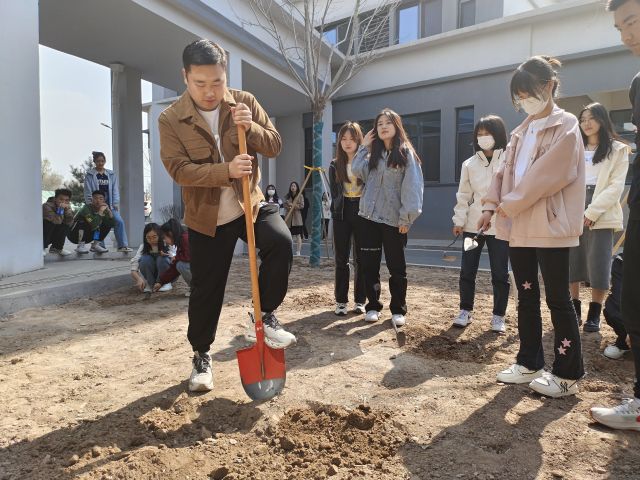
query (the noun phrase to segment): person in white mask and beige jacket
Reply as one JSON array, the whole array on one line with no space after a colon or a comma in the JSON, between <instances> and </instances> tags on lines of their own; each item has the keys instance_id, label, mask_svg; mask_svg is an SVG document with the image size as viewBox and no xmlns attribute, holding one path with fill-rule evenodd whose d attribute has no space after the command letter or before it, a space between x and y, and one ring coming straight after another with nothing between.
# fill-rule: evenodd
<instances>
[{"instance_id":1,"label":"person in white mask and beige jacket","mask_svg":"<svg viewBox=\"0 0 640 480\"><path fill-rule=\"evenodd\" d=\"M463 163L453 219L453 232L455 236L474 237L478 234L477 225L482 213L481 199L486 195L494 175L503 160L503 153L507 143L506 128L502 119L494 114L480 119L474 127L474 155ZM493 316L491 322L491 330L498 333L504 333L506 328L504 318L507 306L510 287L508 273L508 242L495 238L495 227L491 226L488 230L477 236L478 247L467 251L463 249L459 283L460 295L460 312L453 322L454 326L464 328L472 321L477 273L481 254L486 243L489 254L493 292Z\"/></svg>"}]
</instances>

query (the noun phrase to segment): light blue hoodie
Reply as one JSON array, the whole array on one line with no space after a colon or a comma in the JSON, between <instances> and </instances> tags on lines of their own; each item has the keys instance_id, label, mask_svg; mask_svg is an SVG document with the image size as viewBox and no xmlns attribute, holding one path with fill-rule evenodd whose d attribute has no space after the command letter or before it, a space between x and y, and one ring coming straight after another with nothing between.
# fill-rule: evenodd
<instances>
[{"instance_id":1,"label":"light blue hoodie","mask_svg":"<svg viewBox=\"0 0 640 480\"><path fill-rule=\"evenodd\" d=\"M421 167L411 149L408 151L406 167L402 168L389 167L384 157L379 160L376 169L369 170L369 153L367 148L361 145L352 161L352 168L353 174L363 180L365 184L359 205L359 215L374 222L387 224L393 227L411 226L422 211L424 182Z\"/></svg>"}]
</instances>

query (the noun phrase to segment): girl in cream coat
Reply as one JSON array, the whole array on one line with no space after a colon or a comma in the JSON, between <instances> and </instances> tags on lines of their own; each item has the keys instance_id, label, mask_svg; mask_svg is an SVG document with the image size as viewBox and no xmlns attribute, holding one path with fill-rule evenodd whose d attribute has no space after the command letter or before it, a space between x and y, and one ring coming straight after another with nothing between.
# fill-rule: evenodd
<instances>
[{"instance_id":1,"label":"girl in cream coat","mask_svg":"<svg viewBox=\"0 0 640 480\"><path fill-rule=\"evenodd\" d=\"M480 119L474 129L474 148L476 153L462 164L461 174L453 220L453 232L454 236L475 237L478 231L477 225L482 213L481 199L486 195L493 177L503 160L503 153L507 143L506 130L503 120L494 114ZM490 328L497 333L504 333L506 329L504 318L508 301L509 290L508 263L508 242L495 238L495 229L492 225L484 234L477 237L478 247L468 251L462 251L462 257L459 284L460 296L460 314L454 319L453 326L463 328L471 322L475 294L476 278L481 254L485 243L488 249L491 269L491 277L493 289L493 315Z\"/></svg>"},{"instance_id":2,"label":"girl in cream coat","mask_svg":"<svg viewBox=\"0 0 640 480\"><path fill-rule=\"evenodd\" d=\"M584 217L584 232L580 238L580 245L570 250L570 287L572 299L579 320L581 324L581 303L579 299L580 282L589 282L591 289L591 300L585 324L583 328L585 332L597 332L600 328L600 315L604 298L610 287L610 275L614 232L623 230L623 215L620 199L624 189L626 176L629 164L629 147L618 140L606 109L600 103L592 103L583 109L579 116L581 132L585 147L586 187L586 197Z\"/></svg>"}]
</instances>

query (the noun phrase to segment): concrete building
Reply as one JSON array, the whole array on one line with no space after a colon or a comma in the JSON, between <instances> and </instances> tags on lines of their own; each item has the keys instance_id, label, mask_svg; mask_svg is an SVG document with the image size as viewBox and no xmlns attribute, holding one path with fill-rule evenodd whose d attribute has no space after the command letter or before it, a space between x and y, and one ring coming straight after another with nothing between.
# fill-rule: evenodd
<instances>
[{"instance_id":1,"label":"concrete building","mask_svg":"<svg viewBox=\"0 0 640 480\"><path fill-rule=\"evenodd\" d=\"M13 40L0 45L0 63L17 67L1 79L3 108L0 113L0 143L6 156L14 161L11 174L0 177L0 188L21 208L2 211L2 224L17 235L3 235L0 244L0 277L38 268L42 265L39 170L38 43L110 67L112 74L112 109L114 165L121 182L122 208L132 245L140 241L143 222L143 165L141 125L140 79L154 83L153 102L144 107L149 115L153 211L156 221L163 206L178 205L180 194L160 163L156 117L184 88L180 73L181 51L188 42L203 36L222 44L229 54L229 85L252 91L273 119L284 140L284 149L278 159L260 159L264 185L271 182L284 194L291 180L301 180L311 154L311 119L309 105L268 34L242 21L253 17L245 0L9 0L0 2L0 29ZM366 47L376 49L380 56L345 86L324 113L323 157L326 165L333 155L333 134L344 120L358 120L368 127L378 111L387 106L400 113L423 161L425 181L424 212L410 234L415 237L447 238L450 234L451 218L461 163L471 154L471 131L476 120L488 113L500 114L512 129L521 119L509 100L508 83L512 69L532 54L558 55L564 63L560 104L574 113L590 101L599 101L609 108L618 129L624 133L630 114L626 90L639 64L621 45L610 14L605 12L601 0L403 0L387 17L379 19L383 39ZM344 34L347 11L337 8L331 11L330 28L324 33L328 43L338 41ZM351 2L340 2L346 10Z\"/></svg>"}]
</instances>

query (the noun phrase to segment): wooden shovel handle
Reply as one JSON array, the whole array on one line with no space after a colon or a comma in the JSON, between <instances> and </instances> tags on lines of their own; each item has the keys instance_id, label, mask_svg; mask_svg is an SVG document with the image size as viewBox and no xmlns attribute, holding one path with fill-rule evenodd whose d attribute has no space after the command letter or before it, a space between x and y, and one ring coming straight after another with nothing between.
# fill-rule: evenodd
<instances>
[{"instance_id":1,"label":"wooden shovel handle","mask_svg":"<svg viewBox=\"0 0 640 480\"><path fill-rule=\"evenodd\" d=\"M259 289L257 259L256 254L254 224L249 177L245 175L242 179L243 202L245 219L250 268L250 272L256 334L256 344L259 350L261 358L264 344L264 336ZM246 135L244 127L238 124L239 154L247 154Z\"/></svg>"}]
</instances>

